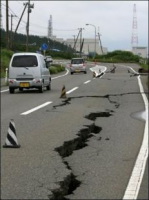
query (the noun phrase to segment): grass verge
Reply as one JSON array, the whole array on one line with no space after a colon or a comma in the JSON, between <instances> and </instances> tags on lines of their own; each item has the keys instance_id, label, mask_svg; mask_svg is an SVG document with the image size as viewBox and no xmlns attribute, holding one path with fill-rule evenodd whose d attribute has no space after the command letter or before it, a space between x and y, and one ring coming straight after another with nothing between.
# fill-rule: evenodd
<instances>
[{"instance_id":1,"label":"grass verge","mask_svg":"<svg viewBox=\"0 0 149 200\"><path fill-rule=\"evenodd\" d=\"M49 69L51 74L56 74L60 72L65 71L65 67L57 64L52 64Z\"/></svg>"}]
</instances>

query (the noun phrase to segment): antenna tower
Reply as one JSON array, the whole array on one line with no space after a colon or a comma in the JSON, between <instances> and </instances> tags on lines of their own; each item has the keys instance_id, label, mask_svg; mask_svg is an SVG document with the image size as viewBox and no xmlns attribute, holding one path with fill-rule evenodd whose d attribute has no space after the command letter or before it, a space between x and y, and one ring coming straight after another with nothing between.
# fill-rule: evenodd
<instances>
[{"instance_id":1,"label":"antenna tower","mask_svg":"<svg viewBox=\"0 0 149 200\"><path fill-rule=\"evenodd\" d=\"M132 47L137 47L138 45L138 41L137 26L137 15L136 8L136 4L134 4L133 11L133 17L132 30L132 34L131 43Z\"/></svg>"},{"instance_id":2,"label":"antenna tower","mask_svg":"<svg viewBox=\"0 0 149 200\"><path fill-rule=\"evenodd\" d=\"M48 38L51 38L53 36L53 32L52 21L52 15L50 15L50 18L48 22Z\"/></svg>"}]
</instances>

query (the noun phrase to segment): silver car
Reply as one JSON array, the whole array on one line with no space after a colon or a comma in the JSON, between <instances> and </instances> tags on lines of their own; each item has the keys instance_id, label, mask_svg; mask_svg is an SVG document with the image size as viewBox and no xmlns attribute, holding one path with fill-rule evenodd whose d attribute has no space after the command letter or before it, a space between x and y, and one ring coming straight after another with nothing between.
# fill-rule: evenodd
<instances>
[{"instance_id":1,"label":"silver car","mask_svg":"<svg viewBox=\"0 0 149 200\"><path fill-rule=\"evenodd\" d=\"M50 56L45 56L45 61L52 63L53 61L52 57Z\"/></svg>"},{"instance_id":2,"label":"silver car","mask_svg":"<svg viewBox=\"0 0 149 200\"><path fill-rule=\"evenodd\" d=\"M72 58L71 61L70 68L70 72L71 74L76 73L82 72L86 74L87 73L86 64L83 58Z\"/></svg>"}]
</instances>

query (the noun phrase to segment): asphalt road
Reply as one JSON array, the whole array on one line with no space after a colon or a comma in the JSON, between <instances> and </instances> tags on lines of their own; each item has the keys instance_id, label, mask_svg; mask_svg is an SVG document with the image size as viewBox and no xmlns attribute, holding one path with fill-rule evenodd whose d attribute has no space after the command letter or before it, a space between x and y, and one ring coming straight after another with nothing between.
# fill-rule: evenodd
<instances>
[{"instance_id":1,"label":"asphalt road","mask_svg":"<svg viewBox=\"0 0 149 200\"><path fill-rule=\"evenodd\" d=\"M145 110L143 99L139 89L137 76L134 76L133 72L128 70L127 65L123 64L104 64L107 69L102 76L94 78L93 73L89 68L94 67L94 64L88 64L88 70L87 74L77 74L71 75L67 72L52 76L52 90L39 93L38 90L26 90L22 92L16 90L14 94L9 94L8 87L1 87L1 94L1 146L4 145L10 120L13 119L15 123L18 142L21 146L20 148L5 148L1 147L1 199L103 199L123 199L124 194L132 172L143 138L144 132L145 120L138 118L136 114ZM147 185L148 187L148 174L146 167L145 175L138 198L144 199L148 199ZM60 98L63 85L66 90L66 99ZM133 69L137 71L139 66L133 64L129 64ZM40 105L46 104L46 105L39 109ZM105 69L102 64L101 70Z\"/></svg>"}]
</instances>

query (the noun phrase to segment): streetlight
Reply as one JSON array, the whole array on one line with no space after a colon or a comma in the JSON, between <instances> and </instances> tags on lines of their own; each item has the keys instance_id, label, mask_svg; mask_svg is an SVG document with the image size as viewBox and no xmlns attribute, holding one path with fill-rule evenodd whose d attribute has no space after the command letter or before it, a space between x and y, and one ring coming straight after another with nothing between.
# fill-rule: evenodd
<instances>
[{"instance_id":1,"label":"streetlight","mask_svg":"<svg viewBox=\"0 0 149 200\"><path fill-rule=\"evenodd\" d=\"M92 24L87 24L85 25L90 25L94 27L95 29L95 50L94 57L95 59L96 53L96 26Z\"/></svg>"}]
</instances>

